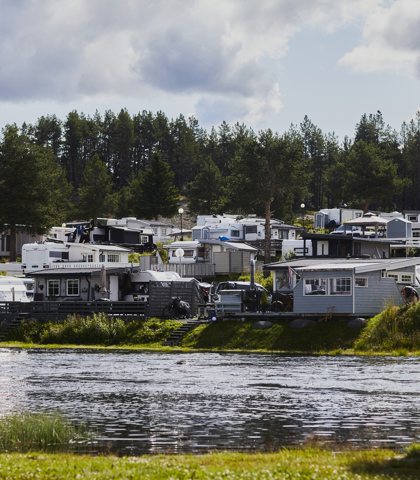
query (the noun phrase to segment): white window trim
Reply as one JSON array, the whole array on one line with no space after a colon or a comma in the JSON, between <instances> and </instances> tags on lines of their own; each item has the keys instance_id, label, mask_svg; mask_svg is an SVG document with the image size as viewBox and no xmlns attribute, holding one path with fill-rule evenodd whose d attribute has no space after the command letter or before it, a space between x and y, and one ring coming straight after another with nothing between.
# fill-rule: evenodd
<instances>
[{"instance_id":1,"label":"white window trim","mask_svg":"<svg viewBox=\"0 0 420 480\"><path fill-rule=\"evenodd\" d=\"M66 284L66 295L69 296L79 296L80 294L80 280L78 279L67 279ZM77 283L77 293L69 293L69 281L76 281Z\"/></svg>"},{"instance_id":2,"label":"white window trim","mask_svg":"<svg viewBox=\"0 0 420 480\"><path fill-rule=\"evenodd\" d=\"M318 297L335 296L333 297L340 296L353 296L353 291L352 284L353 286L352 277L330 277L326 278L322 277L304 277L303 290L303 295L308 296L312 298ZM313 295L310 293L306 293L306 288L307 283L305 282L308 280L316 280L325 282L325 294ZM349 280L350 291L340 292L331 292L331 282L334 286L334 290L336 288L336 284L337 280L341 280L342 279Z\"/></svg>"},{"instance_id":3,"label":"white window trim","mask_svg":"<svg viewBox=\"0 0 420 480\"><path fill-rule=\"evenodd\" d=\"M385 278L393 278L397 281L395 282L402 284L413 283L413 273L405 272L392 271L390 272L383 271L382 277ZM403 277L409 277L409 279L407 279L403 280Z\"/></svg>"},{"instance_id":4,"label":"white window trim","mask_svg":"<svg viewBox=\"0 0 420 480\"><path fill-rule=\"evenodd\" d=\"M47 281L47 296L59 296L60 294L60 280L58 279L50 279L48 280ZM50 282L57 282L58 284L58 293L56 294L50 294L50 287L49 289Z\"/></svg>"},{"instance_id":5,"label":"white window trim","mask_svg":"<svg viewBox=\"0 0 420 480\"><path fill-rule=\"evenodd\" d=\"M351 296L352 294L352 284L351 277L334 277L329 279L330 283L330 287L328 293L331 296ZM349 281L345 283L345 287L349 287L350 289L349 290L339 291L337 289L337 280L347 280ZM333 288L331 288L331 283L333 286Z\"/></svg>"},{"instance_id":6,"label":"white window trim","mask_svg":"<svg viewBox=\"0 0 420 480\"><path fill-rule=\"evenodd\" d=\"M355 279L355 288L367 288L368 286L368 278L366 277L356 277ZM363 280L365 283L365 285L358 285L357 282L356 284L357 280Z\"/></svg>"}]
</instances>

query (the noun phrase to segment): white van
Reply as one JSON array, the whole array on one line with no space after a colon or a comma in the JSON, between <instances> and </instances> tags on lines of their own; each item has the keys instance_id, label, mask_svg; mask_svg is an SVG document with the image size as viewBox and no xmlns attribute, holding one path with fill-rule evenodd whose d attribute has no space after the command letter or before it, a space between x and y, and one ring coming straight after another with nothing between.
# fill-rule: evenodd
<instances>
[{"instance_id":1,"label":"white van","mask_svg":"<svg viewBox=\"0 0 420 480\"><path fill-rule=\"evenodd\" d=\"M22 302L28 302L30 301L27 295L27 289L25 285L24 280L20 278L9 276L0 276L0 302L4 301L7 302L11 301Z\"/></svg>"}]
</instances>

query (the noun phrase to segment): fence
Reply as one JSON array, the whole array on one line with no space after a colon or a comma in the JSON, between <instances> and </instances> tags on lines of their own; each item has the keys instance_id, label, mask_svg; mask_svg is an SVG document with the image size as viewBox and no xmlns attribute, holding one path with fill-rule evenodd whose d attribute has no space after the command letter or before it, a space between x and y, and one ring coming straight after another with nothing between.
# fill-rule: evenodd
<instances>
[{"instance_id":1,"label":"fence","mask_svg":"<svg viewBox=\"0 0 420 480\"><path fill-rule=\"evenodd\" d=\"M161 282L155 282L151 281L149 284L149 313L150 317L161 317L163 310L169 303L172 297L179 297L190 304L191 312L192 316L196 316L198 311L198 305L203 302L195 282L169 282L165 285L162 285Z\"/></svg>"},{"instance_id":2,"label":"fence","mask_svg":"<svg viewBox=\"0 0 420 480\"><path fill-rule=\"evenodd\" d=\"M120 301L116 302L109 301L87 302L81 301L71 302L65 301L61 302L47 301L36 301L32 302L0 302L0 322L5 319L9 319L21 315L31 318L46 318L48 317L59 318L74 314L78 314L84 316L102 312L108 315L117 315L125 318L126 316L137 317L148 317L148 306L146 302L124 302Z\"/></svg>"}]
</instances>

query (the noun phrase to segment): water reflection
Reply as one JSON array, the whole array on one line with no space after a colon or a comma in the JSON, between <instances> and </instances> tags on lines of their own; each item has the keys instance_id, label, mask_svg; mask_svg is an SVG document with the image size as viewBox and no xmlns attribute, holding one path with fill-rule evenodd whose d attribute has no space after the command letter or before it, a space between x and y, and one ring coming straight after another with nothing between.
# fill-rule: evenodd
<instances>
[{"instance_id":1,"label":"water reflection","mask_svg":"<svg viewBox=\"0 0 420 480\"><path fill-rule=\"evenodd\" d=\"M304 357L202 353L183 355L160 353L73 351L15 351L0 349L0 412L23 408L34 411L59 410L73 420L86 422L100 431L100 444L120 453L171 452L198 452L221 449L248 450L267 450L317 439L327 442L351 442L357 445L385 445L397 448L420 439L420 387L417 380L420 376L420 360L415 358Z\"/></svg>"}]
</instances>

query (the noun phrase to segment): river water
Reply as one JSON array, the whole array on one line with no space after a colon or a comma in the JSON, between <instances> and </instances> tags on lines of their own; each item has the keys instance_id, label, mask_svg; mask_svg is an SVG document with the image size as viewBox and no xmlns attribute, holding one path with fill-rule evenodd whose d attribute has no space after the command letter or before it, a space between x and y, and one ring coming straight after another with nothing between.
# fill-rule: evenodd
<instances>
[{"instance_id":1,"label":"river water","mask_svg":"<svg viewBox=\"0 0 420 480\"><path fill-rule=\"evenodd\" d=\"M124 454L202 452L218 450L265 451L316 441L338 444L349 443L358 448L383 446L400 449L414 441L420 441L420 357L313 357L247 354L211 353L176 354L166 353L81 351L73 350L20 350L0 349L0 414L19 409L34 411L60 411L69 419L86 422L97 431L98 449Z\"/></svg>"}]
</instances>

